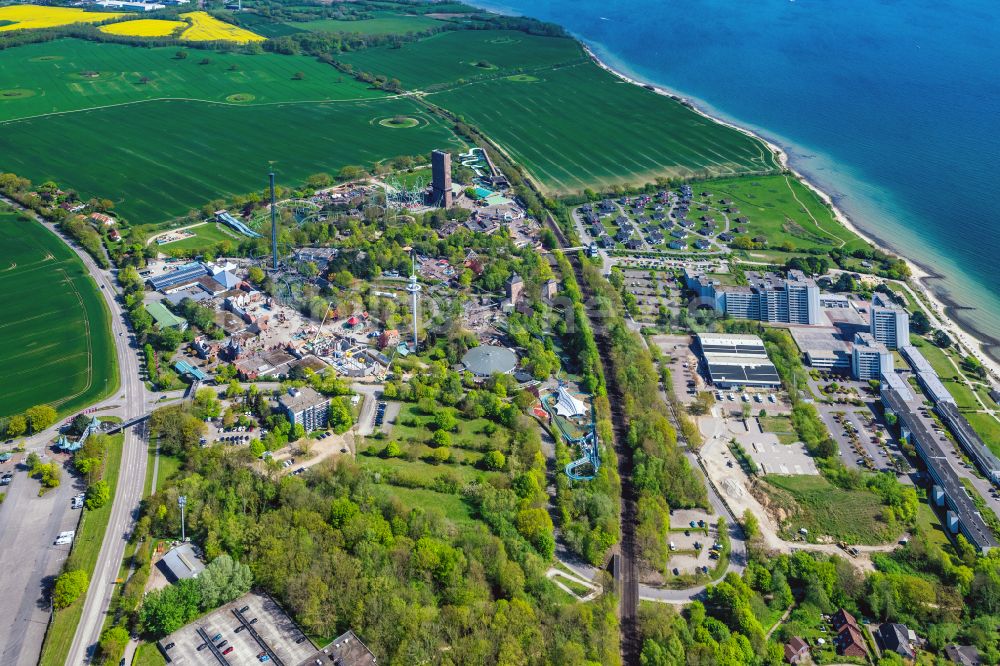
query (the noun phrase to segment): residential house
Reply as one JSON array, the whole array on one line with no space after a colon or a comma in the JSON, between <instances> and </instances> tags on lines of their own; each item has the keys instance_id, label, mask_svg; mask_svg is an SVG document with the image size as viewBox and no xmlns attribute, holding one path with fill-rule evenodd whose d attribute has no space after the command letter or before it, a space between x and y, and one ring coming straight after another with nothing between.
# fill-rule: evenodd
<instances>
[{"instance_id":1,"label":"residential house","mask_svg":"<svg viewBox=\"0 0 1000 666\"><path fill-rule=\"evenodd\" d=\"M669 243L668 246L670 249L677 250L682 250L686 249L686 245L683 241L675 240Z\"/></svg>"},{"instance_id":2,"label":"residential house","mask_svg":"<svg viewBox=\"0 0 1000 666\"><path fill-rule=\"evenodd\" d=\"M945 656L953 663L963 666L981 666L983 662L977 648L973 646L961 646L953 644L945 647Z\"/></svg>"},{"instance_id":3,"label":"residential house","mask_svg":"<svg viewBox=\"0 0 1000 666\"><path fill-rule=\"evenodd\" d=\"M863 633L855 618L847 611L841 607L831 618L831 623L838 635L833 639L838 655L864 658L868 657L868 650Z\"/></svg>"},{"instance_id":4,"label":"residential house","mask_svg":"<svg viewBox=\"0 0 1000 666\"><path fill-rule=\"evenodd\" d=\"M784 646L784 656L786 661L790 664L800 664L809 654L809 646L801 637L795 636L790 639Z\"/></svg>"},{"instance_id":5,"label":"residential house","mask_svg":"<svg viewBox=\"0 0 1000 666\"><path fill-rule=\"evenodd\" d=\"M915 654L912 645L915 635L911 638L912 633L905 625L898 623L882 623L874 633L876 641L883 652L889 651L894 652L905 659L915 659Z\"/></svg>"}]
</instances>

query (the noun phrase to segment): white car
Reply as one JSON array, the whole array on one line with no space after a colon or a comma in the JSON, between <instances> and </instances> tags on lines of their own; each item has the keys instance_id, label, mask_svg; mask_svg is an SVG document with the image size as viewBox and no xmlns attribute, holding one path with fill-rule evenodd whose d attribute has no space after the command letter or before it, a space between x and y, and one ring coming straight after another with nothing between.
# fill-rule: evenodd
<instances>
[{"instance_id":1,"label":"white car","mask_svg":"<svg viewBox=\"0 0 1000 666\"><path fill-rule=\"evenodd\" d=\"M55 541L55 545L64 545L72 543L73 539L75 536L75 531L66 531L60 533Z\"/></svg>"}]
</instances>

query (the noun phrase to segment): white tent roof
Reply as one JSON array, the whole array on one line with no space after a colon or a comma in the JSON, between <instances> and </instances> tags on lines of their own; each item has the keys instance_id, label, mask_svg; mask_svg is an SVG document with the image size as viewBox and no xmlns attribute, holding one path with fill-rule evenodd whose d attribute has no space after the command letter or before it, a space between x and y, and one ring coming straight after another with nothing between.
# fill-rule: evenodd
<instances>
[{"instance_id":1,"label":"white tent roof","mask_svg":"<svg viewBox=\"0 0 1000 666\"><path fill-rule=\"evenodd\" d=\"M557 393L558 398L555 407L557 414L564 417L573 417L580 416L586 413L586 406L584 402L569 393L564 386L558 386Z\"/></svg>"}]
</instances>

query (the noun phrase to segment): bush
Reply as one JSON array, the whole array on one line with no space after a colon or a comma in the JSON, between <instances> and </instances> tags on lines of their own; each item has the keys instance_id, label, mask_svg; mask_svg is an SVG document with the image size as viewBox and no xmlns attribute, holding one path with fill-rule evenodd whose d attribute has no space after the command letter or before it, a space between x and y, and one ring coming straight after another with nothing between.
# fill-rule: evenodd
<instances>
[{"instance_id":1,"label":"bush","mask_svg":"<svg viewBox=\"0 0 1000 666\"><path fill-rule=\"evenodd\" d=\"M65 572L56 579L52 595L52 602L55 609L62 609L68 607L79 598L86 593L89 583L88 575L85 571L77 569Z\"/></svg>"},{"instance_id":2,"label":"bush","mask_svg":"<svg viewBox=\"0 0 1000 666\"><path fill-rule=\"evenodd\" d=\"M111 490L109 484L104 480L99 480L89 486L86 492L86 499L85 503L88 510L93 510L104 506L111 500Z\"/></svg>"}]
</instances>

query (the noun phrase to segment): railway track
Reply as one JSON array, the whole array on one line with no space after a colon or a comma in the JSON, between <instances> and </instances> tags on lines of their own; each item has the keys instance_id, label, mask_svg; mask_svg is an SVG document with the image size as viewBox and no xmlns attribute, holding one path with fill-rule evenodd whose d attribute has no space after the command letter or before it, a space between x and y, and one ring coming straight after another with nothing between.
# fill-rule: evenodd
<instances>
[{"instance_id":1,"label":"railway track","mask_svg":"<svg viewBox=\"0 0 1000 666\"><path fill-rule=\"evenodd\" d=\"M641 651L641 640L638 621L639 585L636 554L637 496L633 483L634 460L632 451L627 444L628 423L622 409L623 395L611 362L611 346L602 322L591 321L591 325L600 355L609 401L614 438L613 446L616 456L621 485L620 509L621 513L621 534L619 550L615 557L618 566L613 566L619 601L620 635L622 660L625 665L638 665ZM575 276L586 302L593 297L592 291L584 279L582 267L582 253L565 256L573 267ZM562 230L551 216L547 216L546 223L556 236L561 248L570 247L569 242Z\"/></svg>"}]
</instances>

